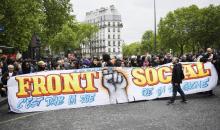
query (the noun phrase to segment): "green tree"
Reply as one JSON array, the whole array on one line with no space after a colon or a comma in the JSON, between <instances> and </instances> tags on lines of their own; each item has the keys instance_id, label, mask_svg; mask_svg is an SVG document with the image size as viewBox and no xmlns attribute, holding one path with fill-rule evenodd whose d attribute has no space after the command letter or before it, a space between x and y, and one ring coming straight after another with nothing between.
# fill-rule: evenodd
<instances>
[{"instance_id":1,"label":"green tree","mask_svg":"<svg viewBox=\"0 0 220 130\"><path fill-rule=\"evenodd\" d=\"M97 26L90 24L83 23L79 23L75 22L76 23L70 23L64 24L60 32L56 34L53 38L51 42L52 43L51 45L54 51L57 52L63 51L66 52L69 50L80 49L80 44L83 43L85 44L89 42L89 39L91 39L92 35L98 31L98 30Z\"/></svg>"},{"instance_id":2,"label":"green tree","mask_svg":"<svg viewBox=\"0 0 220 130\"><path fill-rule=\"evenodd\" d=\"M122 48L123 56L140 55L143 54L141 52L141 48L142 46L140 42L135 42L133 43L132 43L128 45L123 44Z\"/></svg>"},{"instance_id":3,"label":"green tree","mask_svg":"<svg viewBox=\"0 0 220 130\"><path fill-rule=\"evenodd\" d=\"M179 54L182 54L187 51L192 51L194 52L199 50L199 48L216 47L220 47L219 43L220 41L220 6L215 6L211 5L208 7L200 9L195 5L191 6L177 9L173 12L169 12L166 17L161 19L159 25L158 31L159 33L159 37L161 41L161 46L167 50L172 49Z\"/></svg>"},{"instance_id":4,"label":"green tree","mask_svg":"<svg viewBox=\"0 0 220 130\"><path fill-rule=\"evenodd\" d=\"M92 55L91 53L94 45L92 45L92 40L95 40L91 38L94 38L95 33L98 32L99 29L96 25L84 23L82 24L81 24L79 33L78 34L79 37L82 37L79 39L81 39L80 43L84 44L88 44L90 47L90 56Z\"/></svg>"},{"instance_id":5,"label":"green tree","mask_svg":"<svg viewBox=\"0 0 220 130\"><path fill-rule=\"evenodd\" d=\"M220 39L220 6L216 6L210 5L209 7L203 8L200 10L200 14L198 18L198 25L199 25L197 29L197 33L195 39L199 44L202 48L213 47L211 46L219 45Z\"/></svg>"},{"instance_id":6,"label":"green tree","mask_svg":"<svg viewBox=\"0 0 220 130\"><path fill-rule=\"evenodd\" d=\"M184 48L188 43L188 38L189 40L188 33L188 29L186 25L186 18L187 16L185 12L186 9L185 8L182 8L178 9L173 12L168 13L168 15L163 19L161 19L159 26L159 34L164 47L168 48L167 49L171 48L172 49L176 52L180 52L182 55L184 52Z\"/></svg>"},{"instance_id":7,"label":"green tree","mask_svg":"<svg viewBox=\"0 0 220 130\"><path fill-rule=\"evenodd\" d=\"M151 53L153 51L154 47L153 42L154 44L154 35L152 30L148 30L143 34L141 42L142 49L142 52L146 51Z\"/></svg>"},{"instance_id":8,"label":"green tree","mask_svg":"<svg viewBox=\"0 0 220 130\"><path fill-rule=\"evenodd\" d=\"M73 22L75 19L73 15L70 14L73 12L72 7L71 3L70 5L70 0L43 0L43 10L46 18L45 19L43 31L43 34L41 34L42 39L43 43L48 44L54 44L50 42L54 40L51 40L62 30L63 26L69 22Z\"/></svg>"},{"instance_id":9,"label":"green tree","mask_svg":"<svg viewBox=\"0 0 220 130\"><path fill-rule=\"evenodd\" d=\"M141 51L143 54L147 52L151 53L155 53L159 51L161 49L160 42L158 35L156 37L157 44L157 48L156 49L158 50L155 50L154 45L154 32L152 30L149 30L145 31L145 32L142 37L141 44Z\"/></svg>"},{"instance_id":10,"label":"green tree","mask_svg":"<svg viewBox=\"0 0 220 130\"><path fill-rule=\"evenodd\" d=\"M0 33L0 40L1 44L15 47L16 48L21 51L23 51L27 50L31 38L34 32L38 32L43 25L44 17L44 15L41 9L42 7L42 1L40 0L2 0L0 6L0 17L1 15L0 25L4 26L4 30L5 29L3 33Z\"/></svg>"},{"instance_id":11,"label":"green tree","mask_svg":"<svg viewBox=\"0 0 220 130\"><path fill-rule=\"evenodd\" d=\"M52 39L51 43L52 43L51 45L52 49L56 52L62 52L62 51L66 52L70 49L77 48L76 38L77 40L76 35L77 35L68 24L64 24L60 32L55 35L56 36Z\"/></svg>"}]
</instances>

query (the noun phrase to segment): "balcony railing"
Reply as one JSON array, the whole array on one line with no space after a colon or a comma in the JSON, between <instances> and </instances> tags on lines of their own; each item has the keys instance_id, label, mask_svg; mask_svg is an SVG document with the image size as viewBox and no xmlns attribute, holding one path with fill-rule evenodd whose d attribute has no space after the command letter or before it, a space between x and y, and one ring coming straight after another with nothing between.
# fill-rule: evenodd
<instances>
[{"instance_id":1,"label":"balcony railing","mask_svg":"<svg viewBox=\"0 0 220 130\"><path fill-rule=\"evenodd\" d=\"M112 27L117 27L122 28L123 26L123 24L121 23L117 25L108 25L110 24L99 25L100 30L101 28Z\"/></svg>"}]
</instances>

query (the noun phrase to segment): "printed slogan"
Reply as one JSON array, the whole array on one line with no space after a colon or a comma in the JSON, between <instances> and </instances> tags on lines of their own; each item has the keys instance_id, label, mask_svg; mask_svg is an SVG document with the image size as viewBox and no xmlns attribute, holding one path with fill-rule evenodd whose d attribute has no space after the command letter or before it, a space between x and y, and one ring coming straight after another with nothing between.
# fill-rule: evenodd
<instances>
[{"instance_id":1,"label":"printed slogan","mask_svg":"<svg viewBox=\"0 0 220 130\"><path fill-rule=\"evenodd\" d=\"M171 82L173 64L167 64L155 68L151 67L145 68L95 68L72 70L48 71L16 76L11 78L8 82L8 98L11 111L18 113L52 110L83 107L90 106L113 104L138 101L143 100L150 100L158 98L169 97L172 95L172 86ZM211 63L204 63L196 62L194 63L182 63L185 77L181 87L186 94L190 94L207 91L213 89L217 84L217 73L214 67Z\"/></svg>"}]
</instances>

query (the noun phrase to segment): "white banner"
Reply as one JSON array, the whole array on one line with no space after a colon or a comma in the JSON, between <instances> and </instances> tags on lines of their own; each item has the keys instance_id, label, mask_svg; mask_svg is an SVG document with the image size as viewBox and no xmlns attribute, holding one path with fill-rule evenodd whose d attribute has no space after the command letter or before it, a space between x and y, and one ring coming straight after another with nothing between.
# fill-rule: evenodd
<instances>
[{"instance_id":1,"label":"white banner","mask_svg":"<svg viewBox=\"0 0 220 130\"><path fill-rule=\"evenodd\" d=\"M142 100L149 100L158 98L169 97L172 95L172 87L171 83L172 71L172 63L154 68L94 68L74 70L47 71L17 76L9 79L8 84L8 98L10 109L14 112L19 113L51 110L73 108L102 105L137 101ZM182 63L184 71L185 78L181 86L186 95L211 90L217 85L218 76L214 66L210 63L204 63L196 62L194 63Z\"/></svg>"}]
</instances>

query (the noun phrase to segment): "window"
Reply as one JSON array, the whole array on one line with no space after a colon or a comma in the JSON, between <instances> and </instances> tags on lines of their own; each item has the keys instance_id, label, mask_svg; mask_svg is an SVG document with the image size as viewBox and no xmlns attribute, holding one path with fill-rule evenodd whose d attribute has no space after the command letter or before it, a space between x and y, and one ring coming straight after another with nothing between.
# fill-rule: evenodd
<instances>
[{"instance_id":1,"label":"window","mask_svg":"<svg viewBox=\"0 0 220 130\"><path fill-rule=\"evenodd\" d=\"M111 46L111 42L109 40L108 42L108 46Z\"/></svg>"},{"instance_id":2,"label":"window","mask_svg":"<svg viewBox=\"0 0 220 130\"><path fill-rule=\"evenodd\" d=\"M108 35L108 39L110 39L110 35Z\"/></svg>"},{"instance_id":3,"label":"window","mask_svg":"<svg viewBox=\"0 0 220 130\"><path fill-rule=\"evenodd\" d=\"M113 28L113 32L115 32L115 28Z\"/></svg>"},{"instance_id":4,"label":"window","mask_svg":"<svg viewBox=\"0 0 220 130\"><path fill-rule=\"evenodd\" d=\"M110 22L108 22L108 26L110 26Z\"/></svg>"},{"instance_id":5,"label":"window","mask_svg":"<svg viewBox=\"0 0 220 130\"><path fill-rule=\"evenodd\" d=\"M113 48L113 52L115 52L115 48Z\"/></svg>"},{"instance_id":6,"label":"window","mask_svg":"<svg viewBox=\"0 0 220 130\"><path fill-rule=\"evenodd\" d=\"M120 39L120 35L118 35L118 39Z\"/></svg>"},{"instance_id":7,"label":"window","mask_svg":"<svg viewBox=\"0 0 220 130\"><path fill-rule=\"evenodd\" d=\"M113 26L115 26L115 22L113 22Z\"/></svg>"},{"instance_id":8,"label":"window","mask_svg":"<svg viewBox=\"0 0 220 130\"><path fill-rule=\"evenodd\" d=\"M120 40L118 43L118 46L120 46Z\"/></svg>"},{"instance_id":9,"label":"window","mask_svg":"<svg viewBox=\"0 0 220 130\"><path fill-rule=\"evenodd\" d=\"M110 32L110 28L108 28L108 32Z\"/></svg>"},{"instance_id":10,"label":"window","mask_svg":"<svg viewBox=\"0 0 220 130\"><path fill-rule=\"evenodd\" d=\"M118 28L118 32L120 32L120 28Z\"/></svg>"},{"instance_id":11,"label":"window","mask_svg":"<svg viewBox=\"0 0 220 130\"><path fill-rule=\"evenodd\" d=\"M113 39L115 39L115 35L113 35Z\"/></svg>"},{"instance_id":12,"label":"window","mask_svg":"<svg viewBox=\"0 0 220 130\"><path fill-rule=\"evenodd\" d=\"M113 41L113 46L115 46L115 41Z\"/></svg>"},{"instance_id":13,"label":"window","mask_svg":"<svg viewBox=\"0 0 220 130\"><path fill-rule=\"evenodd\" d=\"M111 52L111 48L108 48L108 52Z\"/></svg>"}]
</instances>

